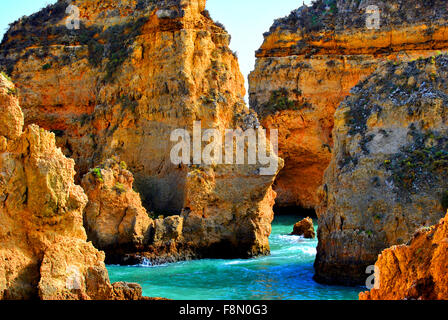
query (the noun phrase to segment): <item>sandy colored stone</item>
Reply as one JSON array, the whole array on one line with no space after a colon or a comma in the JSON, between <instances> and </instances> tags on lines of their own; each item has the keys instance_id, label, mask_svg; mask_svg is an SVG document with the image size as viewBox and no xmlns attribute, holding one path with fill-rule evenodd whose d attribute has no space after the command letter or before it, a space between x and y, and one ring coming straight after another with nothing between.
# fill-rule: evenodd
<instances>
[{"instance_id":1,"label":"sandy colored stone","mask_svg":"<svg viewBox=\"0 0 448 320\"><path fill-rule=\"evenodd\" d=\"M183 225L184 221L182 217L178 216L172 216L165 218L160 218L154 221L154 236L153 241L155 246L164 245L172 241L177 242L181 242L183 234Z\"/></svg>"},{"instance_id":2,"label":"sandy colored stone","mask_svg":"<svg viewBox=\"0 0 448 320\"><path fill-rule=\"evenodd\" d=\"M258 176L262 165L244 166L214 166L206 179L207 189L194 193L203 186L202 181L192 181L190 175L195 169L186 165L174 165L169 156L175 142L170 141L171 133L178 128L192 131L193 121L202 121L202 129L216 128L222 132L250 124L253 129L259 127L256 115L248 110L243 98L245 94L244 81L236 56L229 48L230 36L224 29L213 22L205 8L205 0L142 1L78 0L71 2L80 8L81 29L70 31L65 26L65 14L66 2L60 1L27 18L23 18L12 26L0 48L0 64L8 70L21 92L20 97L26 123L35 123L57 134L57 143L65 154L76 161L77 181L90 170L114 156L125 162L135 178L135 185L146 209L166 216L175 215L184 217L184 227L192 234L186 245L214 255L220 251L209 249L216 245L222 246L225 252L235 252L244 257L269 252L268 239L273 212L274 194L271 189L276 173L262 177ZM101 223L105 243L121 243L115 240L122 231L110 232L119 220L113 219ZM112 207L100 216L112 215L118 218L123 211L118 199L109 201ZM87 208L89 217L101 211L94 202ZM211 166L205 166L201 170L209 171ZM279 170L283 163L279 160Z\"/></svg>"},{"instance_id":3,"label":"sandy colored stone","mask_svg":"<svg viewBox=\"0 0 448 320\"><path fill-rule=\"evenodd\" d=\"M84 220L88 238L99 249L107 252L118 250L120 247L129 249L137 250L144 245L148 230L153 224L141 202L140 195L133 190L133 183L134 179L132 173L127 170L126 164L115 159L109 159L101 165L91 170L84 177L82 181L82 186L88 197L89 201L84 211Z\"/></svg>"},{"instance_id":4,"label":"sandy colored stone","mask_svg":"<svg viewBox=\"0 0 448 320\"><path fill-rule=\"evenodd\" d=\"M306 218L298 222L294 225L293 232L290 234L293 235L302 236L307 239L314 239L316 235L315 234L313 220L309 217Z\"/></svg>"},{"instance_id":5,"label":"sandy colored stone","mask_svg":"<svg viewBox=\"0 0 448 320\"><path fill-rule=\"evenodd\" d=\"M269 236L271 232L271 224L274 217L273 207L276 195L270 186L272 177L254 174L257 170L256 166L248 166L243 170L235 170L228 166L220 166L215 169L207 168L192 171L189 175L187 182L188 190L186 208L182 214L184 218L184 237L187 242L195 241L205 248L203 256L221 257L249 257L269 253ZM282 163L280 158L279 163L281 169Z\"/></svg>"},{"instance_id":6,"label":"sandy colored stone","mask_svg":"<svg viewBox=\"0 0 448 320\"><path fill-rule=\"evenodd\" d=\"M17 90L12 82L5 78L4 74L0 74L0 105L1 107L0 112L3 113L0 124L0 136L9 139L15 139L19 137L22 132L23 127L24 123L24 119L23 114L19 106L17 98ZM2 144L3 145L2 149L4 149L4 141Z\"/></svg>"},{"instance_id":7,"label":"sandy colored stone","mask_svg":"<svg viewBox=\"0 0 448 320\"><path fill-rule=\"evenodd\" d=\"M335 140L334 155L325 175L324 184L320 192L322 202L317 211L319 219L319 242L315 267L317 281L346 284L366 284L366 268L376 262L379 254L386 248L407 243L417 229L434 225L443 217L448 206L447 195L448 139L447 107L448 103L448 55L438 55L430 58L400 63L389 63L382 66L372 75L352 89L351 96L345 99L336 112L334 135Z\"/></svg>"},{"instance_id":8,"label":"sandy colored stone","mask_svg":"<svg viewBox=\"0 0 448 320\"><path fill-rule=\"evenodd\" d=\"M33 299L55 300L66 299L115 299L104 263L104 254L85 241L87 237L83 225L83 210L87 202L87 197L80 186L74 184L74 161L65 157L60 149L56 147L55 135L35 125L30 125L22 132L23 117L15 94L5 98L4 88L15 87L4 77L0 75L0 123L10 123L8 127L2 127L2 147L0 157L0 299L12 300Z\"/></svg>"},{"instance_id":9,"label":"sandy colored stone","mask_svg":"<svg viewBox=\"0 0 448 320\"><path fill-rule=\"evenodd\" d=\"M250 106L259 114L263 127L279 129L279 156L285 160L285 168L279 173L274 189L278 193L277 206L300 206L306 208L316 208L319 203L318 189L323 184L323 175L331 160L334 143L332 132L334 125L334 113L339 105L357 83L365 79L381 64L388 61L406 61L447 51L448 43L446 38L448 14L446 4L443 0L434 1L429 4L423 0L377 1L334 0L328 1L318 0L311 6L299 8L286 17L276 20L264 37L264 43L258 51L255 69L249 76ZM381 10L381 26L379 30L366 28L366 8L370 5L377 5Z\"/></svg>"},{"instance_id":10,"label":"sandy colored stone","mask_svg":"<svg viewBox=\"0 0 448 320\"><path fill-rule=\"evenodd\" d=\"M446 272L448 269L448 215L435 226L418 230L408 245L401 245L392 247L382 252L376 264L379 270L379 289L375 289L360 294L360 300L448 300L448 279Z\"/></svg>"}]
</instances>

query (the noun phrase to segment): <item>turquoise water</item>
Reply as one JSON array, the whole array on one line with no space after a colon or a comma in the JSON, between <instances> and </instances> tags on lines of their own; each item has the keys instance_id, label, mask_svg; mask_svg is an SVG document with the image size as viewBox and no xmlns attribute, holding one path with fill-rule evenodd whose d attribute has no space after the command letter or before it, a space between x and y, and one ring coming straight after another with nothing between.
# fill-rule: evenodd
<instances>
[{"instance_id":1,"label":"turquoise water","mask_svg":"<svg viewBox=\"0 0 448 320\"><path fill-rule=\"evenodd\" d=\"M271 252L270 256L247 260L202 260L176 263L153 267L143 266L126 267L122 266L108 266L111 282L121 281L134 282L141 284L145 296L160 297L177 300L324 300L357 299L362 288L352 288L320 285L312 280L314 272L313 265L316 253L317 240L307 240L300 237L287 235L292 231L292 227L300 218L291 216L278 216L274 221L272 234L270 238Z\"/></svg>"}]
</instances>

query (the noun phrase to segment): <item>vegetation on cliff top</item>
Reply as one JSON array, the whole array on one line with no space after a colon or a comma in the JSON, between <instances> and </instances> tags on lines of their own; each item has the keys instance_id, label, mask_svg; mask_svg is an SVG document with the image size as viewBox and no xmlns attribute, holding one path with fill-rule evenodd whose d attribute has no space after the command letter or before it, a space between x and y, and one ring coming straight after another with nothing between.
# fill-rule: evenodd
<instances>
[{"instance_id":1,"label":"vegetation on cliff top","mask_svg":"<svg viewBox=\"0 0 448 320\"><path fill-rule=\"evenodd\" d=\"M434 132L430 130L423 132L415 129L415 126L410 133L412 137L412 142L401 149L400 153L394 155L389 159L384 162L384 166L391 174L391 179L398 190L402 190L405 195L410 192L415 193L419 192L421 188L430 189L436 185L443 185L447 177L448 159L448 137L447 133ZM443 192L440 196L442 206L447 210L448 206L445 203Z\"/></svg>"},{"instance_id":2,"label":"vegetation on cliff top","mask_svg":"<svg viewBox=\"0 0 448 320\"><path fill-rule=\"evenodd\" d=\"M349 136L359 136L359 145L363 153L355 156L347 155L345 161L341 161L340 166L344 167L351 163L356 166L360 157L369 154L368 144L374 139L376 134L369 124L369 120L374 116L380 120L384 113L394 109L410 123L407 133L406 144L401 146L399 152L391 155L380 164L380 168L387 170L390 175L389 182L400 197L409 198L410 194L433 189L435 185L448 187L448 127L444 124L433 123L441 120L446 123L448 119L448 56L439 54L426 59L420 59L402 64L391 62L382 67L382 72L377 72L360 83L352 91L352 95L343 102L340 108L348 109L344 114ZM439 193L442 206L448 208L447 198L445 194L446 189L433 190ZM386 137L391 133L384 127L378 133Z\"/></svg>"},{"instance_id":3,"label":"vegetation on cliff top","mask_svg":"<svg viewBox=\"0 0 448 320\"><path fill-rule=\"evenodd\" d=\"M395 26L405 24L413 24L433 22L442 19L448 15L448 7L445 0L434 0L430 1L420 0L398 0L394 1L374 0L367 1L353 0L314 0L310 6L303 6L291 12L289 16L276 20L268 32L265 36L280 30L296 32L300 29L306 32L329 30L344 30L354 28L365 28L366 24L366 15L365 8L370 5L377 5L381 11L381 27Z\"/></svg>"},{"instance_id":4,"label":"vegetation on cliff top","mask_svg":"<svg viewBox=\"0 0 448 320\"><path fill-rule=\"evenodd\" d=\"M112 25L105 29L94 25L87 27L82 23L79 30L69 30L62 22L67 16L66 12L67 2L61 1L55 4L47 6L40 11L28 17L24 17L12 24L10 29L5 35L1 44L0 64L8 73L12 71L16 62L31 55L35 55L39 58L48 58L56 64L66 65L71 63L73 59L81 59L83 56L77 56L77 52L68 50L67 54L62 57L52 56L50 48L53 45L75 46L79 45L88 47L88 60L93 67L101 68L104 73L104 81L109 82L113 81L118 69L133 51L132 46L137 36L141 35L141 29L148 19L146 16L134 17L119 24ZM154 8L155 1L138 1L135 10ZM53 64L47 63L42 67L44 71L50 69Z\"/></svg>"},{"instance_id":5,"label":"vegetation on cliff top","mask_svg":"<svg viewBox=\"0 0 448 320\"><path fill-rule=\"evenodd\" d=\"M261 119L281 111L290 110L301 110L305 108L312 107L306 100L300 101L290 99L290 94L294 94L296 97L301 95L301 92L297 91L291 92L284 88L280 88L280 89L272 91L269 101L265 103L259 107L255 107L256 111Z\"/></svg>"}]
</instances>

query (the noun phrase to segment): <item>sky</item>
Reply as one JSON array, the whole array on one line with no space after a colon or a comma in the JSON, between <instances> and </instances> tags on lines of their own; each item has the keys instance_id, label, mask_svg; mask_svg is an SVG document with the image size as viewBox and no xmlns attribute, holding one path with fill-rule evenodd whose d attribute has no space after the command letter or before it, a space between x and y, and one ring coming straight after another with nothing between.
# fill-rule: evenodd
<instances>
[{"instance_id":1,"label":"sky","mask_svg":"<svg viewBox=\"0 0 448 320\"><path fill-rule=\"evenodd\" d=\"M312 0L279 0L275 1L271 0L207 0L207 7L213 19L224 24L227 30L232 35L231 49L238 53L239 61L241 70L246 79L246 89L247 87L247 76L253 70L255 62L255 52L261 45L263 41L263 33L268 31L274 20L287 15L293 10L298 8L304 3L309 4ZM41 8L57 1L43 0L0 0L0 37L2 38L8 27L8 25L24 15L29 15L37 11Z\"/></svg>"}]
</instances>

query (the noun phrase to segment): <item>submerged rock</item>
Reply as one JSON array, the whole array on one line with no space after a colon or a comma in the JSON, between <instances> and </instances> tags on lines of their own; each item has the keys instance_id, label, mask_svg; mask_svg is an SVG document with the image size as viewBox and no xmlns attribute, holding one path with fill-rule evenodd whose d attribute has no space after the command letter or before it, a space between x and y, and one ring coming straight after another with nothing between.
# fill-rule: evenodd
<instances>
[{"instance_id":1,"label":"submerged rock","mask_svg":"<svg viewBox=\"0 0 448 320\"><path fill-rule=\"evenodd\" d=\"M302 236L307 239L314 239L316 235L315 233L313 221L309 216L301 221L296 223L294 226L293 232L290 234L293 235Z\"/></svg>"},{"instance_id":2,"label":"submerged rock","mask_svg":"<svg viewBox=\"0 0 448 320\"><path fill-rule=\"evenodd\" d=\"M381 67L372 75L355 87L336 112L334 135L335 140L334 155L326 172L321 194L322 204L317 211L319 219L319 242L316 261L316 279L320 281L347 284L364 284L367 278L366 267L374 264L380 252L392 246L407 243L417 229L434 225L443 217L447 209L448 170L448 55L438 55L430 58L401 63L389 63Z\"/></svg>"},{"instance_id":3,"label":"submerged rock","mask_svg":"<svg viewBox=\"0 0 448 320\"><path fill-rule=\"evenodd\" d=\"M395 246L382 252L376 264L378 269L379 285L379 289L373 289L369 292L360 293L360 300L448 300L448 278L446 273L448 269L448 215L435 226L417 230L412 240L406 245Z\"/></svg>"},{"instance_id":4,"label":"submerged rock","mask_svg":"<svg viewBox=\"0 0 448 320\"><path fill-rule=\"evenodd\" d=\"M42 299L47 300L70 299L116 299L104 262L104 254L93 247L91 243L86 242L87 237L83 225L82 212L87 202L87 198L80 186L74 184L74 161L65 157L55 143L55 135L31 124L23 131L23 116L19 106L14 85L0 74L0 123L8 123L0 132L1 145L0 153L0 299ZM136 299L141 299L141 288L131 296Z\"/></svg>"},{"instance_id":5,"label":"submerged rock","mask_svg":"<svg viewBox=\"0 0 448 320\"><path fill-rule=\"evenodd\" d=\"M319 203L318 189L322 185L324 172L330 163L334 146L332 131L334 124L334 114L338 106L358 82L365 79L383 62L409 60L433 55L438 51L446 52L448 45L446 36L448 12L445 0L428 1L422 0L401 0L395 1L317 0L310 6L305 6L293 11L289 16L276 20L265 36L264 43L258 51L255 69L249 77L250 106L259 114L262 125L268 128L279 128L279 156L285 159L285 168L279 173L274 189L278 193L277 206L299 206L314 209ZM366 22L369 15L366 8L371 5L377 5L380 12L379 28L368 29Z\"/></svg>"}]
</instances>

